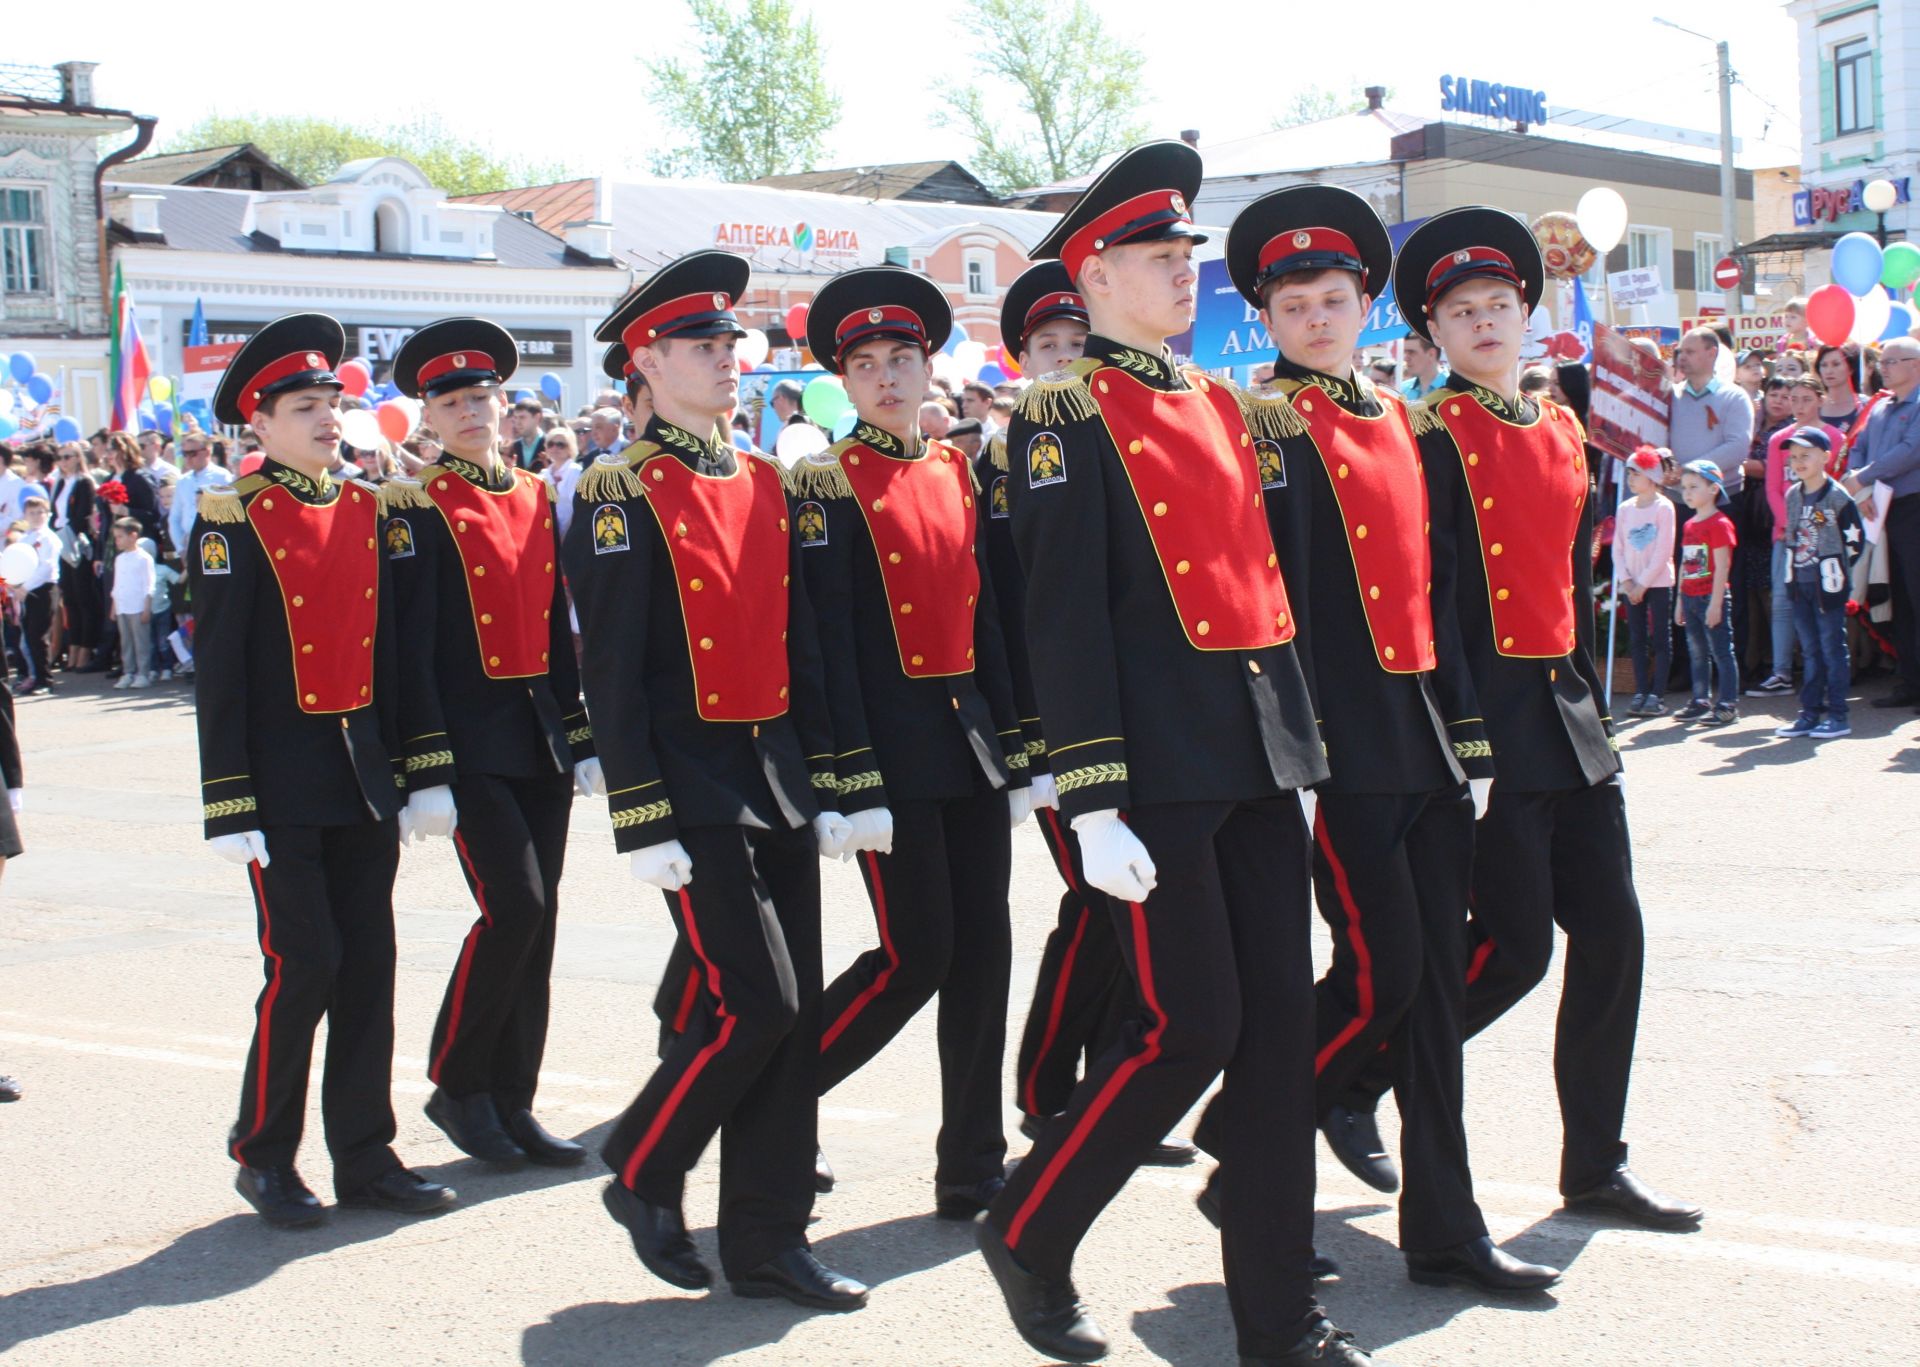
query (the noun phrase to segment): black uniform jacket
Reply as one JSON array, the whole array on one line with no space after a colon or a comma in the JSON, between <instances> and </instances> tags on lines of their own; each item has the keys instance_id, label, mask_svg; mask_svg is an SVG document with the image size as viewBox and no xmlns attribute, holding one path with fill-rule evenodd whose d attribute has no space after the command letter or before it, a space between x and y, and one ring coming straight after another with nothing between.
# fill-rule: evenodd
<instances>
[{"instance_id":1,"label":"black uniform jacket","mask_svg":"<svg viewBox=\"0 0 1920 1367\"><path fill-rule=\"evenodd\" d=\"M979 536L981 495L964 455L942 442L924 441L911 451L883 430L862 421L851 436L789 471L788 485L808 589L819 627L836 743L836 771L841 811L855 811L896 801L961 798L987 787L1027 786L1029 769L984 539Z\"/></svg>"},{"instance_id":2,"label":"black uniform jacket","mask_svg":"<svg viewBox=\"0 0 1920 1367\"><path fill-rule=\"evenodd\" d=\"M205 828L208 837L274 826L346 825L394 816L405 799L399 728L403 689L390 579L384 552L377 489L358 481L315 480L270 459L257 471L228 488L203 491L188 557L195 614L195 686Z\"/></svg>"},{"instance_id":3,"label":"black uniform jacket","mask_svg":"<svg viewBox=\"0 0 1920 1367\"><path fill-rule=\"evenodd\" d=\"M569 771L574 763L593 754L592 735L581 696L560 570L551 483L495 460L490 469L447 454L413 480L391 480L381 491L386 520L383 545L391 567L403 650L424 657L403 675L403 742L409 790L449 783L465 773L525 777Z\"/></svg>"},{"instance_id":4,"label":"black uniform jacket","mask_svg":"<svg viewBox=\"0 0 1920 1367\"><path fill-rule=\"evenodd\" d=\"M1133 350L1095 334L1082 359L1035 382L1011 421L1007 444L1013 534L1027 578L1026 632L1040 714L1063 814L1173 802L1246 800L1320 782L1328 773L1285 607L1241 396L1197 372L1178 372L1167 357ZM1201 402L1210 436L1201 448L1189 413L1151 424L1127 419L1166 394L1185 395L1169 407ZM1147 466L1132 474L1116 443L1154 459L1160 493L1146 488ZM1232 614L1216 631L1207 597L1193 595L1198 583ZM1176 528L1164 557L1148 525ZM1214 404L1226 394L1234 397L1230 422Z\"/></svg>"},{"instance_id":5,"label":"black uniform jacket","mask_svg":"<svg viewBox=\"0 0 1920 1367\"><path fill-rule=\"evenodd\" d=\"M817 643L777 463L701 438L655 416L637 441L616 455L598 457L581 476L563 556L583 635L582 673L619 850L629 852L674 839L679 826L741 825L770 829L797 829L833 803L832 741Z\"/></svg>"},{"instance_id":6,"label":"black uniform jacket","mask_svg":"<svg viewBox=\"0 0 1920 1367\"><path fill-rule=\"evenodd\" d=\"M1336 792L1413 793L1433 791L1463 782L1432 681L1439 671L1468 669L1463 655L1442 661L1421 651L1432 639L1426 494L1416 446L1399 398L1358 379L1335 379L1281 358L1272 387L1256 397L1252 415L1268 517L1299 626L1298 651L1317 710L1331 775L1322 788Z\"/></svg>"},{"instance_id":7,"label":"black uniform jacket","mask_svg":"<svg viewBox=\"0 0 1920 1367\"><path fill-rule=\"evenodd\" d=\"M1014 700L1030 775L1048 772L1044 734L1039 716L1026 637L1026 581L1013 540L1010 501L1009 469L1004 435L998 435L974 462L976 484L981 488L987 515L983 528L986 562L1009 664Z\"/></svg>"},{"instance_id":8,"label":"black uniform jacket","mask_svg":"<svg viewBox=\"0 0 1920 1367\"><path fill-rule=\"evenodd\" d=\"M1454 744L1456 755L1472 777L1492 777L1509 791L1558 791L1590 786L1617 774L1620 763L1591 650L1594 629L1590 601L1593 513L1582 431L1569 409L1520 397L1512 404L1456 374L1412 410L1429 490L1436 640L1440 659L1465 658L1470 672L1436 677L1445 717L1484 718L1485 741Z\"/></svg>"}]
</instances>

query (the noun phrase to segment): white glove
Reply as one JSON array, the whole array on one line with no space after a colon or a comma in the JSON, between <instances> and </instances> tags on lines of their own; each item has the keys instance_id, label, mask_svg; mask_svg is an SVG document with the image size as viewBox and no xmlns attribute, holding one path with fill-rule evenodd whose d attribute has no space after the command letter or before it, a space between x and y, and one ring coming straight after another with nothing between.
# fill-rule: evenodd
<instances>
[{"instance_id":1,"label":"white glove","mask_svg":"<svg viewBox=\"0 0 1920 1367\"><path fill-rule=\"evenodd\" d=\"M1075 817L1070 824L1080 839L1086 880L1102 891L1125 902L1136 903L1144 901L1157 885L1157 870L1145 847L1120 817L1117 809L1102 809Z\"/></svg>"},{"instance_id":2,"label":"white glove","mask_svg":"<svg viewBox=\"0 0 1920 1367\"><path fill-rule=\"evenodd\" d=\"M816 839L818 851L821 856L831 858L842 854L852 830L851 821L837 812L822 812L813 819L812 826Z\"/></svg>"},{"instance_id":3,"label":"white glove","mask_svg":"<svg viewBox=\"0 0 1920 1367\"><path fill-rule=\"evenodd\" d=\"M1011 828L1017 828L1031 816L1034 806L1033 794L1030 788L1009 788L1007 794Z\"/></svg>"},{"instance_id":4,"label":"white glove","mask_svg":"<svg viewBox=\"0 0 1920 1367\"><path fill-rule=\"evenodd\" d=\"M675 839L646 847L630 854L630 872L634 878L668 892L678 892L691 881L691 858L683 845Z\"/></svg>"},{"instance_id":5,"label":"white glove","mask_svg":"<svg viewBox=\"0 0 1920 1367\"><path fill-rule=\"evenodd\" d=\"M601 764L597 757L589 757L576 763L573 770L576 789L579 795L586 797L604 797L606 793L606 784Z\"/></svg>"},{"instance_id":6,"label":"white glove","mask_svg":"<svg viewBox=\"0 0 1920 1367\"><path fill-rule=\"evenodd\" d=\"M8 788L7 793L7 798L11 812L18 814L23 811L23 788Z\"/></svg>"},{"instance_id":7,"label":"white glove","mask_svg":"<svg viewBox=\"0 0 1920 1367\"><path fill-rule=\"evenodd\" d=\"M1058 795L1056 778L1050 773L1039 773L1032 775L1030 788L1031 804L1034 809L1047 808L1058 810Z\"/></svg>"},{"instance_id":8,"label":"white glove","mask_svg":"<svg viewBox=\"0 0 1920 1367\"><path fill-rule=\"evenodd\" d=\"M1478 821L1484 817L1487 810L1493 778L1472 778L1468 780L1474 811L1474 819Z\"/></svg>"},{"instance_id":9,"label":"white glove","mask_svg":"<svg viewBox=\"0 0 1920 1367\"><path fill-rule=\"evenodd\" d=\"M1304 787L1297 790L1299 800L1306 826L1310 834L1313 832L1317 813L1317 794L1313 789Z\"/></svg>"},{"instance_id":10,"label":"white glove","mask_svg":"<svg viewBox=\"0 0 1920 1367\"><path fill-rule=\"evenodd\" d=\"M892 854L893 820L890 809L882 807L865 809L851 814L846 818L849 823L849 832L840 852L843 860L851 859L855 854L866 851Z\"/></svg>"},{"instance_id":11,"label":"white glove","mask_svg":"<svg viewBox=\"0 0 1920 1367\"><path fill-rule=\"evenodd\" d=\"M450 837L457 822L457 814L451 788L446 785L437 785L413 792L409 795L404 814L404 828L412 835L423 837Z\"/></svg>"},{"instance_id":12,"label":"white glove","mask_svg":"<svg viewBox=\"0 0 1920 1367\"><path fill-rule=\"evenodd\" d=\"M232 863L245 866L256 861L264 869L270 862L264 834L256 829L239 833L210 837L206 843L216 854Z\"/></svg>"}]
</instances>

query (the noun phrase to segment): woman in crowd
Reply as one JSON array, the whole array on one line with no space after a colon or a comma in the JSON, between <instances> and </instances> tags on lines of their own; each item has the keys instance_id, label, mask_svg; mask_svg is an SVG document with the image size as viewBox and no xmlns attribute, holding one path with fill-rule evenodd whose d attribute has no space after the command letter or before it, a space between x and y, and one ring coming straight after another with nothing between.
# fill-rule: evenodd
<instances>
[{"instance_id":1,"label":"woman in crowd","mask_svg":"<svg viewBox=\"0 0 1920 1367\"><path fill-rule=\"evenodd\" d=\"M58 577L58 592L63 608L63 635L67 644L65 666L70 671L86 670L90 666L93 644L102 628L104 612L95 565L94 517L96 484L87 467L87 448L79 442L68 442L59 449L58 471L51 490L52 525L61 542L61 561Z\"/></svg>"},{"instance_id":2,"label":"woman in crowd","mask_svg":"<svg viewBox=\"0 0 1920 1367\"><path fill-rule=\"evenodd\" d=\"M1819 413L1822 421L1845 432L1851 429L1860 413L1860 401L1855 382L1855 365L1841 346L1826 345L1820 348L1815 361L1815 374L1825 388L1825 396Z\"/></svg>"}]
</instances>

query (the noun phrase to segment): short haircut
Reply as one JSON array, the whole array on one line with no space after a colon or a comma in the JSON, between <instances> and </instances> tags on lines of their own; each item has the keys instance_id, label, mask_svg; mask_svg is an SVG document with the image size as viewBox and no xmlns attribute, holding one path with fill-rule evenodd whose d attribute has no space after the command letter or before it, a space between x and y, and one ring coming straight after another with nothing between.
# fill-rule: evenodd
<instances>
[{"instance_id":1,"label":"short haircut","mask_svg":"<svg viewBox=\"0 0 1920 1367\"><path fill-rule=\"evenodd\" d=\"M135 517L126 516L114 520L111 527L115 530L128 533L138 539L142 531L142 525Z\"/></svg>"},{"instance_id":2,"label":"short haircut","mask_svg":"<svg viewBox=\"0 0 1920 1367\"><path fill-rule=\"evenodd\" d=\"M1720 334L1713 326L1695 326L1685 333L1681 339L1682 343L1689 340L1702 339L1711 340L1717 348L1723 344Z\"/></svg>"},{"instance_id":3,"label":"short haircut","mask_svg":"<svg viewBox=\"0 0 1920 1367\"><path fill-rule=\"evenodd\" d=\"M529 397L517 400L512 404L512 410L528 412L538 415L544 411L543 406L538 400Z\"/></svg>"},{"instance_id":4,"label":"short haircut","mask_svg":"<svg viewBox=\"0 0 1920 1367\"><path fill-rule=\"evenodd\" d=\"M591 420L611 423L617 425L624 421L624 416L619 409L610 407L595 408L589 415Z\"/></svg>"},{"instance_id":5,"label":"short haircut","mask_svg":"<svg viewBox=\"0 0 1920 1367\"><path fill-rule=\"evenodd\" d=\"M1365 293L1362 279L1357 273L1340 267L1318 267L1288 271L1276 276L1261 286L1261 294L1263 307L1273 291L1283 285L1312 286L1329 274L1339 274L1351 281L1357 298Z\"/></svg>"},{"instance_id":6,"label":"short haircut","mask_svg":"<svg viewBox=\"0 0 1920 1367\"><path fill-rule=\"evenodd\" d=\"M1011 413L1015 406L1015 400L1009 396L996 396L990 406L990 411Z\"/></svg>"},{"instance_id":7,"label":"short haircut","mask_svg":"<svg viewBox=\"0 0 1920 1367\"><path fill-rule=\"evenodd\" d=\"M963 388L963 393L972 396L986 399L990 401L994 398L994 391L992 387L978 380L966 382Z\"/></svg>"},{"instance_id":8,"label":"short haircut","mask_svg":"<svg viewBox=\"0 0 1920 1367\"><path fill-rule=\"evenodd\" d=\"M979 420L970 418L956 421L948 428L947 438L970 435L981 435L984 430Z\"/></svg>"},{"instance_id":9,"label":"short haircut","mask_svg":"<svg viewBox=\"0 0 1920 1367\"><path fill-rule=\"evenodd\" d=\"M796 404L802 403L804 388L797 380L787 379L778 382L773 388L770 397L783 397Z\"/></svg>"},{"instance_id":10,"label":"short haircut","mask_svg":"<svg viewBox=\"0 0 1920 1367\"><path fill-rule=\"evenodd\" d=\"M1537 393L1546 391L1550 387L1551 377L1543 367L1528 367L1519 378L1519 390L1523 393Z\"/></svg>"},{"instance_id":11,"label":"short haircut","mask_svg":"<svg viewBox=\"0 0 1920 1367\"><path fill-rule=\"evenodd\" d=\"M1784 382L1784 387L1791 389L1805 389L1818 396L1825 398L1825 386L1815 375L1804 373Z\"/></svg>"}]
</instances>

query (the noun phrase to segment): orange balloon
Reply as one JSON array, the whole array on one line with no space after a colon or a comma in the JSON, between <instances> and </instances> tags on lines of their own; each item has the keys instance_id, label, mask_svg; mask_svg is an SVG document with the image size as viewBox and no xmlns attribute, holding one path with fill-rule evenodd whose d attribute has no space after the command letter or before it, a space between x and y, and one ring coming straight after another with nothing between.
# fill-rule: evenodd
<instances>
[{"instance_id":1,"label":"orange balloon","mask_svg":"<svg viewBox=\"0 0 1920 1367\"><path fill-rule=\"evenodd\" d=\"M411 432L411 423L408 413L398 403L390 401L380 405L376 410L375 415L382 435L389 441L396 444L403 442Z\"/></svg>"}]
</instances>

